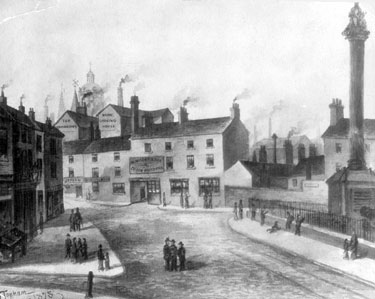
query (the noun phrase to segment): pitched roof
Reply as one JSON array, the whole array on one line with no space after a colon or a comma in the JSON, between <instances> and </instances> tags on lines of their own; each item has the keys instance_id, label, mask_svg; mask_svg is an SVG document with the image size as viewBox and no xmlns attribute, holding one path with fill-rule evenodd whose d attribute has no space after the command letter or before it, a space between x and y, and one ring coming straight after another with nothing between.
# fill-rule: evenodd
<instances>
[{"instance_id":1,"label":"pitched roof","mask_svg":"<svg viewBox=\"0 0 375 299\"><path fill-rule=\"evenodd\" d=\"M32 121L29 117L29 116L19 110L7 105L2 105L2 106L10 115L13 119L29 127L39 129L37 125L34 123Z\"/></svg>"},{"instance_id":2,"label":"pitched roof","mask_svg":"<svg viewBox=\"0 0 375 299\"><path fill-rule=\"evenodd\" d=\"M55 126L65 114L68 114L79 127L84 128L89 128L91 123L92 122L97 125L98 123L98 118L86 115L72 111L68 110L56 121Z\"/></svg>"},{"instance_id":3,"label":"pitched roof","mask_svg":"<svg viewBox=\"0 0 375 299\"><path fill-rule=\"evenodd\" d=\"M85 154L92 153L99 153L104 152L115 151L130 150L131 148L131 144L129 138L131 136L119 136L115 137L103 138L96 140L92 141L86 148L83 153Z\"/></svg>"},{"instance_id":4,"label":"pitched roof","mask_svg":"<svg viewBox=\"0 0 375 299\"><path fill-rule=\"evenodd\" d=\"M266 163L254 162L247 160L240 160L241 163L249 172L258 176L264 176L264 173L266 173L270 176L275 177L288 177L292 174L293 168L293 166L288 164L282 164Z\"/></svg>"},{"instance_id":5,"label":"pitched roof","mask_svg":"<svg viewBox=\"0 0 375 299\"><path fill-rule=\"evenodd\" d=\"M86 148L91 142L90 140L72 140L74 141L69 141L63 142L63 155L71 155L82 154Z\"/></svg>"},{"instance_id":6,"label":"pitched roof","mask_svg":"<svg viewBox=\"0 0 375 299\"><path fill-rule=\"evenodd\" d=\"M194 120L190 120L182 124L175 122L166 123L158 124L153 124L149 127L145 128L139 128L139 131L130 138L132 139L155 138L185 136L202 135L219 134L223 133L228 126L233 120L229 117L222 117L220 118L204 119Z\"/></svg>"},{"instance_id":7,"label":"pitched roof","mask_svg":"<svg viewBox=\"0 0 375 299\"><path fill-rule=\"evenodd\" d=\"M310 164L311 170L311 174L314 175L320 175L325 174L325 157L324 155L320 155L318 156L314 156L306 158L301 159L299 163L294 167L293 175L296 176L301 175L305 176L306 174L306 169L308 165L309 164Z\"/></svg>"},{"instance_id":8,"label":"pitched roof","mask_svg":"<svg viewBox=\"0 0 375 299\"><path fill-rule=\"evenodd\" d=\"M125 117L131 117L131 108L121 106L112 104L109 104L106 106L95 115L98 116L99 116L100 113L104 111L107 107L111 106L120 116ZM155 118L162 116L168 111L171 111L167 108L162 108L164 109L152 110L139 110L140 114L150 113L154 119Z\"/></svg>"},{"instance_id":9,"label":"pitched roof","mask_svg":"<svg viewBox=\"0 0 375 299\"><path fill-rule=\"evenodd\" d=\"M296 147L305 140L311 143L311 140L305 135L296 135L289 138L294 148L295 147ZM273 148L274 146L274 140L271 138L266 138L257 142L253 147L254 148L260 148L260 146L266 146L266 148ZM279 148L284 148L284 142L289 139L285 137L278 137L276 140L276 147Z\"/></svg>"},{"instance_id":10,"label":"pitched roof","mask_svg":"<svg viewBox=\"0 0 375 299\"><path fill-rule=\"evenodd\" d=\"M332 126L329 126L322 136L322 138L330 138L328 137L337 138L348 138L349 136L349 130L350 126L348 118L343 118L338 121L336 125ZM365 119L364 122L364 136L369 138L375 138L375 119Z\"/></svg>"},{"instance_id":11,"label":"pitched roof","mask_svg":"<svg viewBox=\"0 0 375 299\"><path fill-rule=\"evenodd\" d=\"M51 135L56 137L63 138L65 136L60 130L53 126L49 127L47 124L39 122L40 121L35 121L36 124L40 127L42 131L47 133Z\"/></svg>"}]
</instances>

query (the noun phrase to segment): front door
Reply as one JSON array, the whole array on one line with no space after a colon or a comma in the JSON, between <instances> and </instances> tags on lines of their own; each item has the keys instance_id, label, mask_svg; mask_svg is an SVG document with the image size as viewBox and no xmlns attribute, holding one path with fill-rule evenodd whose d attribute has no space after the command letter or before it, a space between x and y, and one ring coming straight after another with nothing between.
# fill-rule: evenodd
<instances>
[{"instance_id":1,"label":"front door","mask_svg":"<svg viewBox=\"0 0 375 299\"><path fill-rule=\"evenodd\" d=\"M131 203L140 202L146 200L147 198L146 182L142 181L131 181L130 184L131 199Z\"/></svg>"}]
</instances>

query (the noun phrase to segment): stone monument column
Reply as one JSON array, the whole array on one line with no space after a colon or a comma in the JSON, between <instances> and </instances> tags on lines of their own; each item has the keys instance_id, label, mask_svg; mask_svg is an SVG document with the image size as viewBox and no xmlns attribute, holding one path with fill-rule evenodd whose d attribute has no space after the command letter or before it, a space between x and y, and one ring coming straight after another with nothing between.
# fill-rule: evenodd
<instances>
[{"instance_id":1,"label":"stone monument column","mask_svg":"<svg viewBox=\"0 0 375 299\"><path fill-rule=\"evenodd\" d=\"M351 170L366 170L364 138L364 107L363 103L364 73L364 65L365 43L370 33L367 29L366 22L364 18L365 14L356 2L349 14L350 22L342 34L348 39L350 46L350 99L349 111L350 115L350 128L349 132L350 150L350 159L348 162L348 168Z\"/></svg>"}]
</instances>

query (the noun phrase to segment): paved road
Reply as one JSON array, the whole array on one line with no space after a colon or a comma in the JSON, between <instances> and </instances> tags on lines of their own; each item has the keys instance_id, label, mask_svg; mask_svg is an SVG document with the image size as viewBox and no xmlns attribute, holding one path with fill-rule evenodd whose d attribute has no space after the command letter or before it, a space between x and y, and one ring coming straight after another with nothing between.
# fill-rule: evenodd
<instances>
[{"instance_id":1,"label":"paved road","mask_svg":"<svg viewBox=\"0 0 375 299\"><path fill-rule=\"evenodd\" d=\"M375 298L375 289L293 255L253 241L232 232L227 224L228 214L222 213L190 213L167 211L160 211L156 207L142 204L121 208L100 208L83 210L83 215L98 226L126 267L126 274L116 279L96 279L95 284L95 292L127 298L307 298ZM186 245L189 270L184 272L165 272L163 268L162 252L163 240L168 236L178 241L182 240ZM51 283L52 287L78 290L82 288L82 280L74 277L66 278L54 276L37 277L8 275L0 278L1 282L45 286Z\"/></svg>"}]
</instances>

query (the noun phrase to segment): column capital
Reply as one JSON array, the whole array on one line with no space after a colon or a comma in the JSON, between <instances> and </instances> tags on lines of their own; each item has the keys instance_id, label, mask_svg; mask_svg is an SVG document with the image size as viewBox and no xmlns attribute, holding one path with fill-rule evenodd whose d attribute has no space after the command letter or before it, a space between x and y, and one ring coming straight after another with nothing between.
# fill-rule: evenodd
<instances>
[{"instance_id":1,"label":"column capital","mask_svg":"<svg viewBox=\"0 0 375 299\"><path fill-rule=\"evenodd\" d=\"M349 15L350 22L342 33L343 36L350 41L353 40L363 40L363 41L367 40L368 36L369 36L370 32L367 28L367 24L365 18L365 11L364 13L357 2L356 2L354 6L350 11L348 17Z\"/></svg>"}]
</instances>

